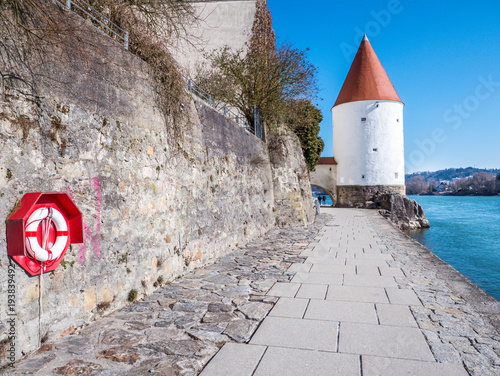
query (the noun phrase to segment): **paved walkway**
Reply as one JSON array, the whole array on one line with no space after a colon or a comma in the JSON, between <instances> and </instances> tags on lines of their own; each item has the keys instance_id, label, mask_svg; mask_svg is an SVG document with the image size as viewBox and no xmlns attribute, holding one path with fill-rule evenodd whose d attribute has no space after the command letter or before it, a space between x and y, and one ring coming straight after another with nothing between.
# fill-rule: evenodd
<instances>
[{"instance_id":1,"label":"paved walkway","mask_svg":"<svg viewBox=\"0 0 500 376\"><path fill-rule=\"evenodd\" d=\"M248 344L237 344L227 343L200 375L204 376L227 375L255 376L272 375L323 375L327 376L420 375L460 376L468 374L460 363L443 364L437 363L423 334L419 328L410 307L423 305L413 290L399 287L394 277L405 278L402 268L389 266L394 257L377 234L366 215L358 215L354 210L336 210L334 219L326 225L313 249L302 252L307 258L303 264L293 264L289 270L297 272L290 283L276 283L267 294L279 298L276 305L260 326Z\"/></svg>"},{"instance_id":2,"label":"paved walkway","mask_svg":"<svg viewBox=\"0 0 500 376\"><path fill-rule=\"evenodd\" d=\"M115 375L176 375L233 376L353 375L364 376L383 375L500 376L500 303L469 282L452 268L397 230L374 211L322 208L323 215L308 229L278 230L209 266L198 270L160 289L153 295L83 329L78 335L66 337L16 365L15 371L5 374L72 375L106 376Z\"/></svg>"}]
</instances>

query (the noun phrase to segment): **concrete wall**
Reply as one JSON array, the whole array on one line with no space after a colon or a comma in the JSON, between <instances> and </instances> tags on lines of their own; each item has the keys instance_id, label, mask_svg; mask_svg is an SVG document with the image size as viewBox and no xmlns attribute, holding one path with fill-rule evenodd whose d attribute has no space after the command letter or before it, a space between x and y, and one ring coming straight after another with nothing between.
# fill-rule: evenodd
<instances>
[{"instance_id":1,"label":"concrete wall","mask_svg":"<svg viewBox=\"0 0 500 376\"><path fill-rule=\"evenodd\" d=\"M226 46L234 50L244 49L246 43L250 38L256 10L256 2L259 0L234 0L232 1L198 1L192 3L196 11L199 21L194 23L187 28L189 39L185 40L181 39L177 44L173 46L172 52L175 58L184 69L184 73L189 76L193 76L196 70L197 65L207 62L204 53L208 53Z\"/></svg>"},{"instance_id":2,"label":"concrete wall","mask_svg":"<svg viewBox=\"0 0 500 376\"><path fill-rule=\"evenodd\" d=\"M399 102L370 100L364 101L350 102L336 106L332 109L333 125L333 146L335 159L338 163L337 172L337 185L345 185L373 186L378 185L404 186L404 148L403 125L403 104ZM366 117L366 121L361 120Z\"/></svg>"},{"instance_id":3,"label":"concrete wall","mask_svg":"<svg viewBox=\"0 0 500 376\"><path fill-rule=\"evenodd\" d=\"M269 230L278 220L281 213L287 215L286 222L307 223L311 218L307 193L300 192L310 181L301 172L304 161L297 157L273 169L266 144L202 104L192 101L184 108L185 117L174 124L166 121L155 100L156 94L146 64L84 24L82 36L64 43L48 44L35 49L21 28L16 26L13 10L4 8L0 25L0 70L2 74L0 97L0 217L6 219L24 193L39 191L69 192L83 214L85 243L72 246L59 269L43 277L43 297L42 334L50 340L70 333L76 328L126 304L129 292L134 288L140 297L152 292L161 280L168 281L203 264L213 262L222 255ZM39 279L28 275L14 263L15 306L13 316L9 316L7 301L9 260L6 249L5 224L2 220L0 227L0 346L1 363L6 361L5 352L9 347L7 319L15 317L15 349L17 358L38 347L38 329ZM174 125L183 131L181 137L174 139L172 129ZM277 170L288 178L277 183ZM283 141L288 149L296 146Z\"/></svg>"}]
</instances>

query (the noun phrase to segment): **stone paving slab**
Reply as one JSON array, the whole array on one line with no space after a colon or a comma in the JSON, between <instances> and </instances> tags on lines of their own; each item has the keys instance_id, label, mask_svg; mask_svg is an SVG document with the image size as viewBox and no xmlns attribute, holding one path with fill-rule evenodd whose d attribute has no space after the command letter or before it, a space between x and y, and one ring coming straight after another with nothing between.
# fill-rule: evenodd
<instances>
[{"instance_id":1,"label":"stone paving slab","mask_svg":"<svg viewBox=\"0 0 500 376\"><path fill-rule=\"evenodd\" d=\"M381 325L405 326L412 327L418 327L413 315L410 310L408 306L401 305L387 304L376 304L376 309L378 318Z\"/></svg>"},{"instance_id":2,"label":"stone paving slab","mask_svg":"<svg viewBox=\"0 0 500 376\"><path fill-rule=\"evenodd\" d=\"M332 351L336 351L337 347L338 327L338 323L331 321L309 320L279 317L267 317L262 323L259 328L250 341L251 344L314 350Z\"/></svg>"},{"instance_id":3,"label":"stone paving slab","mask_svg":"<svg viewBox=\"0 0 500 376\"><path fill-rule=\"evenodd\" d=\"M319 375L338 376L360 376L360 361L358 356L347 354L341 354L329 352L273 347L269 347L254 374L254 376L276 376L280 375L293 376Z\"/></svg>"},{"instance_id":4,"label":"stone paving slab","mask_svg":"<svg viewBox=\"0 0 500 376\"><path fill-rule=\"evenodd\" d=\"M240 376L248 376L252 374L259 363L267 348L266 346L248 345L233 343L227 343L220 351L217 357L204 368L202 375L205 376L219 376L223 375Z\"/></svg>"},{"instance_id":5,"label":"stone paving slab","mask_svg":"<svg viewBox=\"0 0 500 376\"><path fill-rule=\"evenodd\" d=\"M352 322L378 324L378 322L374 304L370 303L358 302L330 301L326 300L311 300L304 316L305 319L323 320L329 320L347 322Z\"/></svg>"},{"instance_id":6,"label":"stone paving slab","mask_svg":"<svg viewBox=\"0 0 500 376\"><path fill-rule=\"evenodd\" d=\"M374 276L381 276L380 268L378 266L364 265L357 265L359 266L355 266L356 272L355 274L359 275Z\"/></svg>"},{"instance_id":7,"label":"stone paving slab","mask_svg":"<svg viewBox=\"0 0 500 376\"><path fill-rule=\"evenodd\" d=\"M279 300L269 314L269 316L285 317L302 319L309 303L309 299L300 299L288 298L284 297L279 299Z\"/></svg>"},{"instance_id":8,"label":"stone paving slab","mask_svg":"<svg viewBox=\"0 0 500 376\"><path fill-rule=\"evenodd\" d=\"M339 345L339 352L344 353L367 355L373 355L398 358L431 361L435 360L424 337L420 330L416 328L409 328L346 322L342 322L340 326Z\"/></svg>"},{"instance_id":9,"label":"stone paving slab","mask_svg":"<svg viewBox=\"0 0 500 376\"><path fill-rule=\"evenodd\" d=\"M321 264L315 263L309 271L311 273L316 273L337 274L344 275L348 274L351 275L355 275L356 273L356 268L353 266L339 265L335 265Z\"/></svg>"},{"instance_id":10,"label":"stone paving slab","mask_svg":"<svg viewBox=\"0 0 500 376\"><path fill-rule=\"evenodd\" d=\"M389 260L381 259L358 259L351 257L352 258L347 258L346 263L346 265L365 266L370 266L387 267L389 266L388 261Z\"/></svg>"},{"instance_id":11,"label":"stone paving slab","mask_svg":"<svg viewBox=\"0 0 500 376\"><path fill-rule=\"evenodd\" d=\"M276 282L268 293L268 295L282 297L294 297L301 286L300 283L292 283Z\"/></svg>"},{"instance_id":12,"label":"stone paving slab","mask_svg":"<svg viewBox=\"0 0 500 376\"><path fill-rule=\"evenodd\" d=\"M380 260L393 260L393 259L392 255L384 253L361 253L357 252L355 253L356 259L361 259Z\"/></svg>"},{"instance_id":13,"label":"stone paving slab","mask_svg":"<svg viewBox=\"0 0 500 376\"><path fill-rule=\"evenodd\" d=\"M366 356L362 356L363 372L363 376L399 376L403 375L408 376L430 376L434 375L439 376L468 376L468 373L464 369L461 364L452 364L429 362L401 359Z\"/></svg>"},{"instance_id":14,"label":"stone paving slab","mask_svg":"<svg viewBox=\"0 0 500 376\"><path fill-rule=\"evenodd\" d=\"M387 288L386 290L389 300L391 304L415 305L420 305L422 304L413 290L409 289L403 289Z\"/></svg>"},{"instance_id":15,"label":"stone paving slab","mask_svg":"<svg viewBox=\"0 0 500 376\"><path fill-rule=\"evenodd\" d=\"M338 258L334 255L331 257L323 257L311 256L307 257L307 258L304 263L309 264L314 264L321 263L327 265L346 265L346 258Z\"/></svg>"},{"instance_id":16,"label":"stone paving slab","mask_svg":"<svg viewBox=\"0 0 500 376\"><path fill-rule=\"evenodd\" d=\"M401 277L405 277L405 276L401 268L393 267L379 267L380 274L383 276Z\"/></svg>"},{"instance_id":17,"label":"stone paving slab","mask_svg":"<svg viewBox=\"0 0 500 376\"><path fill-rule=\"evenodd\" d=\"M288 270L288 272L309 272L313 265L312 264L300 263L293 263Z\"/></svg>"},{"instance_id":18,"label":"stone paving slab","mask_svg":"<svg viewBox=\"0 0 500 376\"><path fill-rule=\"evenodd\" d=\"M397 288L397 285L393 277L361 275L344 275L344 280L343 285L346 286L369 287L390 287Z\"/></svg>"},{"instance_id":19,"label":"stone paving slab","mask_svg":"<svg viewBox=\"0 0 500 376\"><path fill-rule=\"evenodd\" d=\"M376 287L366 287L344 286L330 286L327 293L326 299L330 300L347 301L367 302L376 303L389 303L388 297L384 288Z\"/></svg>"},{"instance_id":20,"label":"stone paving slab","mask_svg":"<svg viewBox=\"0 0 500 376\"><path fill-rule=\"evenodd\" d=\"M300 288L295 297L298 298L317 299L321 299L321 300L325 299L326 293L327 293L328 285L324 284L308 284L304 283Z\"/></svg>"},{"instance_id":21,"label":"stone paving slab","mask_svg":"<svg viewBox=\"0 0 500 376\"><path fill-rule=\"evenodd\" d=\"M291 283L312 284L324 284L341 286L343 281L342 275L338 275L326 273L309 273L297 272L293 278Z\"/></svg>"}]
</instances>

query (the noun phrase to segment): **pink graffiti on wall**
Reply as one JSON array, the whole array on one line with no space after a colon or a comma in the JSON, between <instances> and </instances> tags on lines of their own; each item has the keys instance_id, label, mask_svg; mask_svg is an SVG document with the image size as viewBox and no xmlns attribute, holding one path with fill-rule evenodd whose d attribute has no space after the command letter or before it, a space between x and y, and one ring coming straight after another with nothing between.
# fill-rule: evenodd
<instances>
[{"instance_id":1,"label":"pink graffiti on wall","mask_svg":"<svg viewBox=\"0 0 500 376\"><path fill-rule=\"evenodd\" d=\"M78 261L81 263L85 263L86 253L86 247L87 239L90 239L93 251L99 259L101 256L101 249L100 251L101 243L101 202L102 200L101 185L100 181L98 177L93 177L93 183L95 194L96 225L96 232L94 236L89 227L85 221L83 221L84 239L83 243L80 245ZM72 198L70 187L68 187L67 190L71 198Z\"/></svg>"},{"instance_id":2,"label":"pink graffiti on wall","mask_svg":"<svg viewBox=\"0 0 500 376\"><path fill-rule=\"evenodd\" d=\"M96 234L93 238L92 244L94 252L99 259L101 256L100 248L101 242L101 184L98 177L94 177L93 180L96 197Z\"/></svg>"}]
</instances>

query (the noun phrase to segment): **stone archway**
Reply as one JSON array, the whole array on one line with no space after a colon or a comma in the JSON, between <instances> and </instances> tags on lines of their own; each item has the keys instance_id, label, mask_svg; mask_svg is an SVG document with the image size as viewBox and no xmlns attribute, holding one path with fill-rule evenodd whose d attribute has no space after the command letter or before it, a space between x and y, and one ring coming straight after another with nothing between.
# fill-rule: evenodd
<instances>
[{"instance_id":1,"label":"stone archway","mask_svg":"<svg viewBox=\"0 0 500 376\"><path fill-rule=\"evenodd\" d=\"M322 190L325 194L329 196L332 202L332 206L335 206L336 204L336 198L334 194L327 189L323 187L316 184L311 184L311 188L314 187L316 187ZM314 194L313 195L314 197Z\"/></svg>"},{"instance_id":2,"label":"stone archway","mask_svg":"<svg viewBox=\"0 0 500 376\"><path fill-rule=\"evenodd\" d=\"M325 191L332 200L334 207L337 202L336 175L337 167L337 163L333 157L321 157L318 163L315 167L315 171L310 173L310 180L311 186L315 186Z\"/></svg>"}]
</instances>

